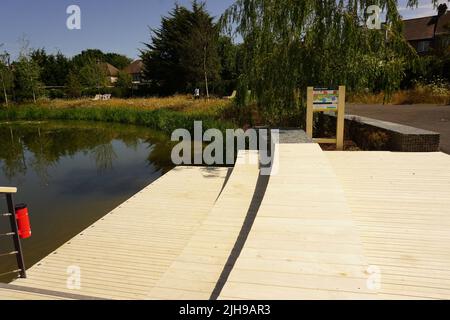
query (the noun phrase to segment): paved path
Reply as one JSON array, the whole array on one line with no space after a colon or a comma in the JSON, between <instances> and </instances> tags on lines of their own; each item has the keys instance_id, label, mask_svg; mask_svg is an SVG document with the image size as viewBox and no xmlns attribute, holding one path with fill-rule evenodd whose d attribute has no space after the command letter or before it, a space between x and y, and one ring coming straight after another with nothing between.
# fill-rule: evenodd
<instances>
[{"instance_id":1,"label":"paved path","mask_svg":"<svg viewBox=\"0 0 450 320\"><path fill-rule=\"evenodd\" d=\"M450 106L432 105L428 105L422 104L418 105L358 105L348 104L346 107L346 113L369 117L375 119L393 122L433 131L441 133L441 150L446 153L450 154Z\"/></svg>"}]
</instances>

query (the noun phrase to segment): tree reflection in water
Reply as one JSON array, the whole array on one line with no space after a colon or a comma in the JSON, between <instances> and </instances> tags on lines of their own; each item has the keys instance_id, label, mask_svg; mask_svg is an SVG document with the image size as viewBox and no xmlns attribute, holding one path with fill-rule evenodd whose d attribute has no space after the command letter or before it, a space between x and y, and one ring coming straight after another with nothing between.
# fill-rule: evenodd
<instances>
[{"instance_id":1,"label":"tree reflection in water","mask_svg":"<svg viewBox=\"0 0 450 320\"><path fill-rule=\"evenodd\" d=\"M166 135L143 127L114 124L83 122L65 122L52 121L48 122L24 122L0 123L0 139L1 143L0 154L1 169L4 177L10 180L19 178L25 175L28 169L32 168L39 177L42 184L48 185L50 177L48 170L55 165L64 157L72 157L79 152L91 155L99 172L114 169L114 162L119 156L114 149L112 141L121 141L129 148L135 149L142 143L146 144L149 154L147 159L149 165L165 173L173 167L170 157L171 143Z\"/></svg>"}]
</instances>

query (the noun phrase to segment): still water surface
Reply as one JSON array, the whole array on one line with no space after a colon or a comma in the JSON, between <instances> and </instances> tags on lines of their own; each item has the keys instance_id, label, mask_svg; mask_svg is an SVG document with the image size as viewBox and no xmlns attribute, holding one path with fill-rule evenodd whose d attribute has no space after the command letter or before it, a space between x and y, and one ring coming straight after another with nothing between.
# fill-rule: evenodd
<instances>
[{"instance_id":1,"label":"still water surface","mask_svg":"<svg viewBox=\"0 0 450 320\"><path fill-rule=\"evenodd\" d=\"M17 186L19 192L15 197L15 203L24 202L28 204L32 227L32 237L22 241L27 267L32 265L131 196L172 168L170 157L171 143L166 135L142 127L123 125L86 122L26 122L0 123L0 186ZM0 274L16 268L15 259L11 257L0 257ZM0 236L0 254L12 250L11 240ZM0 233L9 232L8 219L0 217ZM0 212L5 212L5 202L2 195L0 201ZM0 277L0 281L8 281L11 277Z\"/></svg>"}]
</instances>

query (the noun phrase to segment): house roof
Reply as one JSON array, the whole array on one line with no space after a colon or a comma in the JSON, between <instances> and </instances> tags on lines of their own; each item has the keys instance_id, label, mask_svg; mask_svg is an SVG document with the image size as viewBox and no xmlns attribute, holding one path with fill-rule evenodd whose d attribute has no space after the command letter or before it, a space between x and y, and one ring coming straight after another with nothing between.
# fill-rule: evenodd
<instances>
[{"instance_id":1,"label":"house roof","mask_svg":"<svg viewBox=\"0 0 450 320\"><path fill-rule=\"evenodd\" d=\"M143 64L142 60L136 60L131 63L131 64L124 68L124 71L129 74L138 74L142 72L143 68Z\"/></svg>"},{"instance_id":2,"label":"house roof","mask_svg":"<svg viewBox=\"0 0 450 320\"><path fill-rule=\"evenodd\" d=\"M118 69L112 65L108 63L104 62L105 63L101 63L101 66L105 71L108 77L109 76L114 77L118 76L119 70L120 69Z\"/></svg>"},{"instance_id":3,"label":"house roof","mask_svg":"<svg viewBox=\"0 0 450 320\"><path fill-rule=\"evenodd\" d=\"M430 16L419 18L405 20L403 21L404 27L404 35L407 41L429 39L433 38L435 24L437 20L437 15L433 16ZM436 29L436 35L450 34L450 11L448 11L438 19L438 23Z\"/></svg>"}]
</instances>

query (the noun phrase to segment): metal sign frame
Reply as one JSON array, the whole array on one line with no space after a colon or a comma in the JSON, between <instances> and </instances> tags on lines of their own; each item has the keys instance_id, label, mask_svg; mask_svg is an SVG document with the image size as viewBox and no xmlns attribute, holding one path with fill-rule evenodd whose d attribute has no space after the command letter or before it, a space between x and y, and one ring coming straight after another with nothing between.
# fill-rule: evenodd
<instances>
[{"instance_id":1,"label":"metal sign frame","mask_svg":"<svg viewBox=\"0 0 450 320\"><path fill-rule=\"evenodd\" d=\"M306 132L309 138L313 139L313 142L329 144L336 144L336 150L343 150L344 144L344 126L345 104L345 95L346 93L345 86L339 86L338 90L330 88L307 87L307 105L306 128ZM337 113L336 138L313 138L313 118L314 112L331 112L329 111ZM319 100L315 99L315 97L321 95L323 99ZM337 95L337 98L333 97Z\"/></svg>"}]
</instances>

